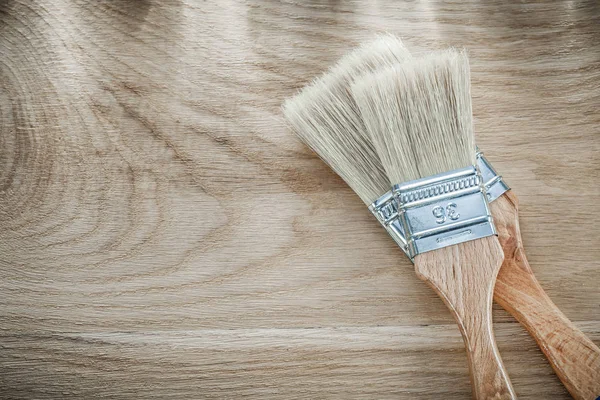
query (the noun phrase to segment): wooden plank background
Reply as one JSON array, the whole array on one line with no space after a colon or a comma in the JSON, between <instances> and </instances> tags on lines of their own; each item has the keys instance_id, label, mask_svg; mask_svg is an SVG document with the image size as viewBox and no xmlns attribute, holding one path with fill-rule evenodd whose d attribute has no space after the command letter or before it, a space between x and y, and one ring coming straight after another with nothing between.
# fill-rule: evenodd
<instances>
[{"instance_id":1,"label":"wooden plank background","mask_svg":"<svg viewBox=\"0 0 600 400\"><path fill-rule=\"evenodd\" d=\"M472 60L474 109L478 142L520 197L522 230L530 262L550 297L597 344L600 340L599 159L600 87L600 5L595 0L487 1L330 1L322 0L173 1L2 0L0 8L0 398L393 399L465 399L471 396L466 359L459 333L444 305L414 274L409 263L346 185L286 129L278 106L352 47L376 32L397 32L414 54L449 46L467 46ZM522 399L569 398L533 341L515 320L497 307L494 316L499 346L517 392Z\"/></svg>"}]
</instances>

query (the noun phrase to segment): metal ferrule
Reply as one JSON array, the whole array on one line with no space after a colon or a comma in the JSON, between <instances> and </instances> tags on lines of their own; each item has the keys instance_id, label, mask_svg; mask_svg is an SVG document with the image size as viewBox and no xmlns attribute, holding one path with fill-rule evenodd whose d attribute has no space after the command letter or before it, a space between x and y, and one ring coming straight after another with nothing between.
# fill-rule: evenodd
<instances>
[{"instance_id":1,"label":"metal ferrule","mask_svg":"<svg viewBox=\"0 0 600 400\"><path fill-rule=\"evenodd\" d=\"M481 151L477 149L476 157L477 161L477 166L481 174L483 180L487 195L488 202L492 202L511 188L503 180L502 176L498 175L487 159L486 159Z\"/></svg>"},{"instance_id":2,"label":"metal ferrule","mask_svg":"<svg viewBox=\"0 0 600 400\"><path fill-rule=\"evenodd\" d=\"M403 225L398 217L398 209L396 200L393 195L391 190L383 195L369 206L369 209L397 244L409 258L411 257L409 251ZM488 203L492 202L510 189L501 176L497 174L495 170L479 149L477 149L476 158L477 164L486 192Z\"/></svg>"},{"instance_id":3,"label":"metal ferrule","mask_svg":"<svg viewBox=\"0 0 600 400\"><path fill-rule=\"evenodd\" d=\"M398 218L398 211L397 204L391 190L383 195L368 207L371 212L377 219L402 250L408 255L408 249L403 228Z\"/></svg>"},{"instance_id":4,"label":"metal ferrule","mask_svg":"<svg viewBox=\"0 0 600 400\"><path fill-rule=\"evenodd\" d=\"M422 253L496 234L487 202L482 178L475 166L468 167L393 186L393 196L397 201L396 213L406 240L407 253L411 259ZM386 226L394 226L391 222L392 212L386 220ZM394 206L388 206L391 210Z\"/></svg>"}]
</instances>

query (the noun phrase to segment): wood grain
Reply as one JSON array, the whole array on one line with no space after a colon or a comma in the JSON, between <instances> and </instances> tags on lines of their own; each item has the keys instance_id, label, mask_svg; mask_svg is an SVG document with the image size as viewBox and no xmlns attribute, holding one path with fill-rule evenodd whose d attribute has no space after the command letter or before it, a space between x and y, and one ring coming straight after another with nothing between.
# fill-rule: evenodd
<instances>
[{"instance_id":1,"label":"wood grain","mask_svg":"<svg viewBox=\"0 0 600 400\"><path fill-rule=\"evenodd\" d=\"M474 398L479 400L504 399L516 399L515 393L499 353L494 336L492 322L492 303L496 278L504 259L503 250L497 237L491 236L451 246L417 255L414 260L417 276L431 287L444 302L456 320L465 344Z\"/></svg>"},{"instance_id":2,"label":"wood grain","mask_svg":"<svg viewBox=\"0 0 600 400\"><path fill-rule=\"evenodd\" d=\"M496 200L490 207L492 212L499 239L505 254L504 261L496 285L494 296L495 300L520 322L534 338L550 362L553 368L572 396L578 400L594 400L600 397L600 349L575 326L556 306L544 291L535 277L526 257L519 228L518 213L518 201L513 192L509 191Z\"/></svg>"},{"instance_id":3,"label":"wood grain","mask_svg":"<svg viewBox=\"0 0 600 400\"><path fill-rule=\"evenodd\" d=\"M469 48L478 145L519 196L521 230L531 268L551 299L596 344L600 339L600 250L597 245L599 204L600 8L596 1L481 2L244 1L57 1L3 0L0 9L0 398L226 398L463 399L471 397L466 356L460 334L443 303L415 276L410 264L355 195L285 127L279 104L359 42L377 32L390 31L401 35L413 53L455 45ZM519 399L570 398L533 340L514 319L497 307L493 317L498 346Z\"/></svg>"}]
</instances>

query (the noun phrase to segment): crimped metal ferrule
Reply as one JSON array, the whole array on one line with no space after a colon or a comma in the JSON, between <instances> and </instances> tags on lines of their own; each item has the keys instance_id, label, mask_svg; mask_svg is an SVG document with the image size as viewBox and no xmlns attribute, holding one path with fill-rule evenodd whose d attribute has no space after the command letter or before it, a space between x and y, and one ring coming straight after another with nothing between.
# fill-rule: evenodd
<instances>
[{"instance_id":1,"label":"crimped metal ferrule","mask_svg":"<svg viewBox=\"0 0 600 400\"><path fill-rule=\"evenodd\" d=\"M397 203L393 195L391 189L374 202L368 207L371 212L378 220L402 250L408 255L408 251L407 244L403 228L398 218L398 212Z\"/></svg>"},{"instance_id":2,"label":"crimped metal ferrule","mask_svg":"<svg viewBox=\"0 0 600 400\"><path fill-rule=\"evenodd\" d=\"M477 160L477 166L481 174L484 184L488 201L491 203L507 191L511 188L504 182L503 177L497 174L497 173L490 163L485 157L481 151L477 148L476 158Z\"/></svg>"},{"instance_id":3,"label":"crimped metal ferrule","mask_svg":"<svg viewBox=\"0 0 600 400\"><path fill-rule=\"evenodd\" d=\"M398 215L398 204L392 192L392 190L383 195L369 206L369 209L393 239L410 259L414 257L409 250L408 242L406 238L405 229ZM510 189L501 176L497 174L495 170L479 149L477 149L476 157L477 165L486 195L488 203L492 202ZM436 213L441 214L441 210L437 208ZM453 206L448 210L453 213Z\"/></svg>"},{"instance_id":4,"label":"crimped metal ferrule","mask_svg":"<svg viewBox=\"0 0 600 400\"><path fill-rule=\"evenodd\" d=\"M397 203L397 215L404 232L407 245L407 253L411 259L422 253L496 234L487 202L482 178L475 166L460 169L400 184L394 186L392 191Z\"/></svg>"}]
</instances>

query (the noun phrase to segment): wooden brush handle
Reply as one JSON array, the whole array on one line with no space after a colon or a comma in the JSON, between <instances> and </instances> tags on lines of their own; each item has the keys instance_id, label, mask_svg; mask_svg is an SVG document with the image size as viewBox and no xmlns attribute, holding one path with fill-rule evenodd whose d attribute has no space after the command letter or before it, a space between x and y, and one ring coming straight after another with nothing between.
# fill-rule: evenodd
<instances>
[{"instance_id":1,"label":"wooden brush handle","mask_svg":"<svg viewBox=\"0 0 600 400\"><path fill-rule=\"evenodd\" d=\"M503 253L497 238L493 236L468 242L421 254L415 257L415 268L417 275L435 290L453 314L458 324L466 346L474 397L479 400L486 399L515 399L516 397L496 346L492 326L492 299L495 280L503 260Z\"/></svg>"},{"instance_id":2,"label":"wooden brush handle","mask_svg":"<svg viewBox=\"0 0 600 400\"><path fill-rule=\"evenodd\" d=\"M516 197L510 190L491 204L491 210L505 255L505 259L497 280L494 297L497 302L517 319L528 330L548 359L556 373L572 396L576 399L594 400L600 396L600 349L576 327L556 306L546 294L536 279L526 259L519 228L518 217L518 202Z\"/></svg>"}]
</instances>

